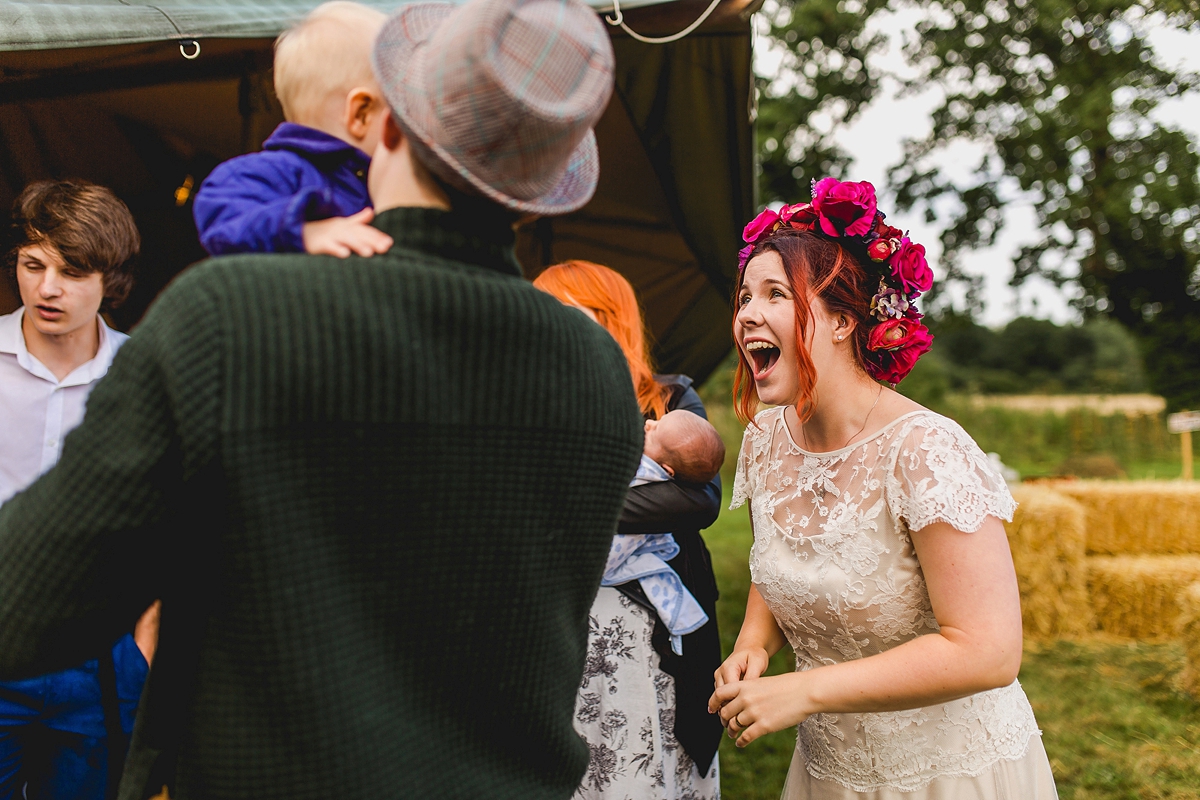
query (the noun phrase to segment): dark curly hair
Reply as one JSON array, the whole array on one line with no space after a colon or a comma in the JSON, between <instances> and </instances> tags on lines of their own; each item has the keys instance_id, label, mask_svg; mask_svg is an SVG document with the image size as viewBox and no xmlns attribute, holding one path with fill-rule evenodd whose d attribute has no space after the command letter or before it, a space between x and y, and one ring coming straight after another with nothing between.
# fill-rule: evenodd
<instances>
[{"instance_id":1,"label":"dark curly hair","mask_svg":"<svg viewBox=\"0 0 1200 800\"><path fill-rule=\"evenodd\" d=\"M128 296L133 286L135 262L140 250L140 236L129 208L107 188L82 180L38 181L27 186L14 202L2 270L14 281L19 249L35 245L48 245L54 248L66 263L85 272L97 272L102 275L104 290L103 310L108 311L120 305Z\"/></svg>"}]
</instances>

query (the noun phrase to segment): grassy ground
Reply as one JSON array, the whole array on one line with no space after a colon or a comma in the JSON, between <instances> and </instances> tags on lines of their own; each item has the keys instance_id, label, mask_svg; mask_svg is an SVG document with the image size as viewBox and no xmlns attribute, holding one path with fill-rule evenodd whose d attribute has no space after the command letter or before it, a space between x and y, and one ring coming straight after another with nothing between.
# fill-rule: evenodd
<instances>
[{"instance_id":1,"label":"grassy ground","mask_svg":"<svg viewBox=\"0 0 1200 800\"><path fill-rule=\"evenodd\" d=\"M1200 704L1178 691L1174 682L1183 665L1182 649L1175 643L1151 644L1096 639L1078 642L1028 643L1021 678L1035 710L1063 800L1200 800ZM723 512L715 525L705 533L722 595L717 607L725 653L733 649L750 583L747 562L751 536L745 509ZM774 800L779 797L794 745L794 731L770 735L741 750L725 739L721 752L723 795L730 800ZM791 654L785 651L772 660L772 672L791 669Z\"/></svg>"}]
</instances>

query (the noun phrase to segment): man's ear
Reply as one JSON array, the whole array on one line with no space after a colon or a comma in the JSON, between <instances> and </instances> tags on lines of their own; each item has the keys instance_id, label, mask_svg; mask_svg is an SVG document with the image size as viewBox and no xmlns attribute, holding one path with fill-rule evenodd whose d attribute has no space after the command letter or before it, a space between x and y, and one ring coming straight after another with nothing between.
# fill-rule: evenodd
<instances>
[{"instance_id":1,"label":"man's ear","mask_svg":"<svg viewBox=\"0 0 1200 800\"><path fill-rule=\"evenodd\" d=\"M351 90L347 96L344 121L348 132L356 139L361 140L366 138L374 114L379 112L384 105L376 93L368 89L359 87Z\"/></svg>"},{"instance_id":2,"label":"man's ear","mask_svg":"<svg viewBox=\"0 0 1200 800\"><path fill-rule=\"evenodd\" d=\"M385 108L386 118L385 118L380 141L388 150L397 150L405 136L394 116L389 109Z\"/></svg>"}]
</instances>

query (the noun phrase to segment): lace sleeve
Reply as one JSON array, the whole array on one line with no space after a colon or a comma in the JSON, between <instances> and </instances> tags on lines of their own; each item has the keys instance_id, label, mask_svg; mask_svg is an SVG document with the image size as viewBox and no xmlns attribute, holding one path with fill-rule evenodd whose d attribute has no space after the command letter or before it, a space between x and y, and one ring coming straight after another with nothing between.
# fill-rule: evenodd
<instances>
[{"instance_id":1,"label":"lace sleeve","mask_svg":"<svg viewBox=\"0 0 1200 800\"><path fill-rule=\"evenodd\" d=\"M977 532L989 515L1011 522L1016 504L1002 476L996 473L986 456L972 438L955 421L939 416L921 416L905 436L901 436L894 468L888 473L888 508L914 532L937 522L945 522L963 532Z\"/></svg>"},{"instance_id":2,"label":"lace sleeve","mask_svg":"<svg viewBox=\"0 0 1200 800\"><path fill-rule=\"evenodd\" d=\"M777 409L769 409L757 414L753 424L746 426L737 464L730 509L737 509L753 496L761 480L771 437L772 420L771 415Z\"/></svg>"}]
</instances>

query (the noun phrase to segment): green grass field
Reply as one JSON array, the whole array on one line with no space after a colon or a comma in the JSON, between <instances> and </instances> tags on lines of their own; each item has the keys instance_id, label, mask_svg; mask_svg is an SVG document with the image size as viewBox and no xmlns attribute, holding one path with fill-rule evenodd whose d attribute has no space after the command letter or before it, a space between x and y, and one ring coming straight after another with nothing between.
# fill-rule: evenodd
<instances>
[{"instance_id":1,"label":"green grass field","mask_svg":"<svg viewBox=\"0 0 1200 800\"><path fill-rule=\"evenodd\" d=\"M1176 689L1175 681L1183 665L1182 648L1174 643L1152 645L1097 639L1088 641L1027 644L1021 679L1035 710L1063 800L1200 800L1200 704ZM724 649L728 654L736 638L749 586L748 556L751 536L746 510L723 511L716 524L705 532L721 593L717 611ZM795 746L793 731L770 735L741 750L725 739L721 752L722 790L726 800L777 800ZM791 670L791 652L782 652L772 661L772 672Z\"/></svg>"}]
</instances>

